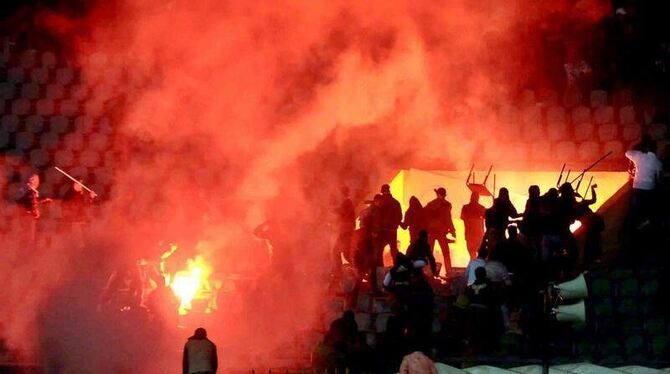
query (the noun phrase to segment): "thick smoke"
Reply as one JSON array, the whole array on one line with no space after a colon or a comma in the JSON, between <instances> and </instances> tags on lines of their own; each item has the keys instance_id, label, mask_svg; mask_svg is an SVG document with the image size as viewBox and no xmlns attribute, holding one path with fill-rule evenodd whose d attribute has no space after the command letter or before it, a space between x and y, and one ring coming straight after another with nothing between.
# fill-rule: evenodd
<instances>
[{"instance_id":1,"label":"thick smoke","mask_svg":"<svg viewBox=\"0 0 670 374\"><path fill-rule=\"evenodd\" d=\"M124 368L138 372L167 372L165 367L179 365L178 346L170 340L147 354L146 337L132 326L117 325L93 312L102 277L118 264L158 255L157 240L192 243L184 250L204 255L220 273L243 273L259 277L248 292L236 291L216 321L209 321L210 335L219 343L225 365L255 367L267 365L274 352L300 337L298 331L318 326L318 312L328 279L329 220L340 186L348 185L359 202L400 168L438 160L447 168L466 168L485 143L487 158L505 162L506 148L491 141L509 130L495 119L494 110L524 86L542 76L543 59L536 40L528 40L528 33L549 20L567 25L588 25L598 20L606 9L597 1L508 2L492 1L278 1L268 2L131 0L99 3L86 16L75 18L52 12L39 12L34 19L57 35L93 90L87 110L112 117L115 145L107 166L114 179L112 192L82 246L56 237L49 252L34 252L16 247L2 253L3 300L18 300L0 307L5 320L2 332L12 345L58 363L68 372L114 372ZM289 273L268 269L266 256L251 232L266 219L281 225L281 240L292 248ZM163 350L168 350L160 359L137 360Z\"/></svg>"}]
</instances>

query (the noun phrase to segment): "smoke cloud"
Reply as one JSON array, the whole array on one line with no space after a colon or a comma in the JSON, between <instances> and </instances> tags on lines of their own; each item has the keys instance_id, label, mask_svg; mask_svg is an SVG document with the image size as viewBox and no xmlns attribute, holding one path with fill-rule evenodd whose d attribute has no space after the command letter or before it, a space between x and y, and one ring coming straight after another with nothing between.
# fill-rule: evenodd
<instances>
[{"instance_id":1,"label":"smoke cloud","mask_svg":"<svg viewBox=\"0 0 670 374\"><path fill-rule=\"evenodd\" d=\"M78 244L53 233L47 249L26 249L10 238L0 261L1 299L0 313L5 317L0 332L12 346L65 372L124 372L162 373L178 371L180 345L189 333L146 332L131 323L123 324L95 312L98 295L110 270L140 257L157 258L159 240L181 242L188 255L202 254L220 274L242 274L259 278L225 295L227 305L206 325L228 367L261 367L271 364L271 358L301 336L300 332L320 325L319 314L330 268L328 253L333 239L327 222L341 186L349 186L359 202L400 168L427 164L466 169L472 161L505 163L509 149L494 140L509 135L510 127L498 120L495 109L514 98L519 88L543 79L544 56L539 52L539 29L548 22L586 26L597 22L608 8L600 1L409 1L274 1L270 2L121 0L100 2L78 17L54 11L36 11L33 20L56 36L92 91L86 106L88 116L110 118L113 147L105 157L105 172L115 181L91 228ZM287 273L268 267L268 254L251 232L266 219L282 226L281 238L292 250ZM151 349L145 342L159 342Z\"/></svg>"}]
</instances>

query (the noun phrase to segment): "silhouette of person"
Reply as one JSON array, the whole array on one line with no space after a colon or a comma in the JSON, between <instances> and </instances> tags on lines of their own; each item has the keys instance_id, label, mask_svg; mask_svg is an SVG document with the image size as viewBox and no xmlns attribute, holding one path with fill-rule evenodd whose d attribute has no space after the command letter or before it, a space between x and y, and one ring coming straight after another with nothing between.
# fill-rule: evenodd
<instances>
[{"instance_id":1,"label":"silhouette of person","mask_svg":"<svg viewBox=\"0 0 670 374\"><path fill-rule=\"evenodd\" d=\"M402 229L409 229L410 238L410 242L414 242L418 237L420 231L426 229L426 224L424 214L424 209L421 203L417 197L411 196L409 200L409 206L405 214L403 222L401 224Z\"/></svg>"},{"instance_id":2,"label":"silhouette of person","mask_svg":"<svg viewBox=\"0 0 670 374\"><path fill-rule=\"evenodd\" d=\"M335 270L339 271L341 264L341 256L342 254L347 261L352 262L351 249L351 245L355 228L355 223L356 215L353 203L349 196L349 191L347 187L343 187L341 190L342 198L341 202L335 211L336 220L337 238L335 244L333 253Z\"/></svg>"},{"instance_id":3,"label":"silhouette of person","mask_svg":"<svg viewBox=\"0 0 670 374\"><path fill-rule=\"evenodd\" d=\"M218 359L216 346L212 341L207 338L207 331L203 328L197 328L193 336L189 337L183 351L182 370L182 374L215 374L218 369Z\"/></svg>"},{"instance_id":4,"label":"silhouette of person","mask_svg":"<svg viewBox=\"0 0 670 374\"><path fill-rule=\"evenodd\" d=\"M81 185L73 182L71 186L67 191L63 197L63 209L67 219L72 222L80 222L88 220L88 215L87 208L97 196L94 191L86 193Z\"/></svg>"},{"instance_id":5,"label":"silhouette of person","mask_svg":"<svg viewBox=\"0 0 670 374\"><path fill-rule=\"evenodd\" d=\"M462 207L460 219L461 218L464 224L466 245L471 259L477 258L477 253L481 245L484 235L484 221L486 208L479 203L479 194L472 192L470 198L470 202Z\"/></svg>"},{"instance_id":6,"label":"silhouette of person","mask_svg":"<svg viewBox=\"0 0 670 374\"><path fill-rule=\"evenodd\" d=\"M381 188L381 198L379 204L375 204L374 223L374 241L377 266L383 266L383 252L386 245L390 246L391 255L395 258L398 252L397 241L397 230L402 220L402 210L400 204L391 194L389 185L385 184Z\"/></svg>"},{"instance_id":7,"label":"silhouette of person","mask_svg":"<svg viewBox=\"0 0 670 374\"><path fill-rule=\"evenodd\" d=\"M451 267L449 248L449 243L454 241L447 238L447 234L451 234L455 239L456 233L451 214L451 210L452 206L450 202L446 200L447 193L445 188L441 187L435 190L436 198L428 203L424 209L428 234L428 241L432 250L434 250L435 242L438 242L443 254L445 271L449 271Z\"/></svg>"},{"instance_id":8,"label":"silhouette of person","mask_svg":"<svg viewBox=\"0 0 670 374\"><path fill-rule=\"evenodd\" d=\"M532 249L534 258L540 258L540 246L542 237L541 206L540 188L536 185L531 185L528 190L528 197L523 214L523 219L520 225L520 230L523 234L528 244Z\"/></svg>"},{"instance_id":9,"label":"silhouette of person","mask_svg":"<svg viewBox=\"0 0 670 374\"><path fill-rule=\"evenodd\" d=\"M425 230L420 230L417 239L411 243L407 250L406 254L412 262L422 260L429 264L433 275L437 275L436 272L437 271L435 258L434 257L433 252L428 242L428 232Z\"/></svg>"},{"instance_id":10,"label":"silhouette of person","mask_svg":"<svg viewBox=\"0 0 670 374\"><path fill-rule=\"evenodd\" d=\"M489 250L491 251L496 248L497 243L503 240L505 231L510 222L510 218L513 219L521 217L512 203L509 197L509 193L508 189L503 187L499 191L498 197L494 201L493 206L486 211L486 222Z\"/></svg>"}]
</instances>

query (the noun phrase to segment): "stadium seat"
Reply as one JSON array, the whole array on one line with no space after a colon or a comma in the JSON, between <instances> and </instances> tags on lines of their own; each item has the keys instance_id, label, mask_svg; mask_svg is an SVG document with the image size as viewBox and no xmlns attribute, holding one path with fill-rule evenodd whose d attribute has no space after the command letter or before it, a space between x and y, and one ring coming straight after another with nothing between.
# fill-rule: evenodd
<instances>
[{"instance_id":1,"label":"stadium seat","mask_svg":"<svg viewBox=\"0 0 670 374\"><path fill-rule=\"evenodd\" d=\"M538 92L536 96L537 96L537 102L541 104L545 107L551 107L555 106L559 104L558 93L553 90L545 89Z\"/></svg>"},{"instance_id":2,"label":"stadium seat","mask_svg":"<svg viewBox=\"0 0 670 374\"><path fill-rule=\"evenodd\" d=\"M583 106L578 106L573 109L571 113L571 119L573 124L578 125L576 124L591 123L591 112L589 107Z\"/></svg>"},{"instance_id":3,"label":"stadium seat","mask_svg":"<svg viewBox=\"0 0 670 374\"><path fill-rule=\"evenodd\" d=\"M15 142L16 148L20 149L21 150L26 150L31 149L35 138L34 134L26 131L22 131L18 133L17 133L15 138Z\"/></svg>"},{"instance_id":4,"label":"stadium seat","mask_svg":"<svg viewBox=\"0 0 670 374\"><path fill-rule=\"evenodd\" d=\"M582 95L580 91L576 89L569 89L565 92L563 100L564 106L568 108L572 108L577 106L581 104L582 99Z\"/></svg>"},{"instance_id":5,"label":"stadium seat","mask_svg":"<svg viewBox=\"0 0 670 374\"><path fill-rule=\"evenodd\" d=\"M372 301L372 309L373 313L388 313L392 312L392 308L390 299L385 298L375 297Z\"/></svg>"},{"instance_id":6,"label":"stadium seat","mask_svg":"<svg viewBox=\"0 0 670 374\"><path fill-rule=\"evenodd\" d=\"M555 149L554 153L558 161L566 161L574 159L576 151L576 147L574 142L570 141L561 141L556 144L554 148Z\"/></svg>"},{"instance_id":7,"label":"stadium seat","mask_svg":"<svg viewBox=\"0 0 670 374\"><path fill-rule=\"evenodd\" d=\"M31 133L37 134L43 131L44 127L44 120L41 116L37 115L32 115L25 118L25 127L26 131L33 132Z\"/></svg>"},{"instance_id":8,"label":"stadium seat","mask_svg":"<svg viewBox=\"0 0 670 374\"><path fill-rule=\"evenodd\" d=\"M48 51L47 52L43 52L41 58L41 66L48 69L55 68L57 61L55 53Z\"/></svg>"},{"instance_id":9,"label":"stadium seat","mask_svg":"<svg viewBox=\"0 0 670 374\"><path fill-rule=\"evenodd\" d=\"M62 134L68 131L69 123L68 119L66 117L59 115L55 116L50 117L50 127L51 131Z\"/></svg>"},{"instance_id":10,"label":"stadium seat","mask_svg":"<svg viewBox=\"0 0 670 374\"><path fill-rule=\"evenodd\" d=\"M78 84L71 87L70 96L73 100L80 102L84 101L88 96L89 92L88 86L83 84Z\"/></svg>"},{"instance_id":11,"label":"stadium seat","mask_svg":"<svg viewBox=\"0 0 670 374\"><path fill-rule=\"evenodd\" d=\"M41 168L49 164L50 156L48 152L43 149L39 148L37 149L33 149L30 153L30 162L32 166L36 167Z\"/></svg>"},{"instance_id":12,"label":"stadium seat","mask_svg":"<svg viewBox=\"0 0 670 374\"><path fill-rule=\"evenodd\" d=\"M92 132L94 127L93 122L93 118L90 117L86 115L81 115L77 117L76 117L74 121L74 126L75 130L82 133L83 134L88 134Z\"/></svg>"},{"instance_id":13,"label":"stadium seat","mask_svg":"<svg viewBox=\"0 0 670 374\"><path fill-rule=\"evenodd\" d=\"M635 110L633 106L624 106L619 109L619 123L624 125L627 124L634 123L635 121L636 114Z\"/></svg>"},{"instance_id":14,"label":"stadium seat","mask_svg":"<svg viewBox=\"0 0 670 374\"><path fill-rule=\"evenodd\" d=\"M63 98L65 94L65 91L63 85L59 84L49 84L46 88L46 98L50 100L58 100Z\"/></svg>"},{"instance_id":15,"label":"stadium seat","mask_svg":"<svg viewBox=\"0 0 670 374\"><path fill-rule=\"evenodd\" d=\"M633 105L633 96L631 91L626 89L621 89L623 90L618 90L614 92L613 99L613 104L618 107L628 106L629 105Z\"/></svg>"},{"instance_id":16,"label":"stadium seat","mask_svg":"<svg viewBox=\"0 0 670 374\"><path fill-rule=\"evenodd\" d=\"M85 180L89 180L91 177L90 177L88 168L78 164L76 164L68 170L68 173L76 178Z\"/></svg>"},{"instance_id":17,"label":"stadium seat","mask_svg":"<svg viewBox=\"0 0 670 374\"><path fill-rule=\"evenodd\" d=\"M640 285L637 279L633 277L625 280L621 282L618 288L618 295L625 297L635 297L639 295L640 289Z\"/></svg>"},{"instance_id":18,"label":"stadium seat","mask_svg":"<svg viewBox=\"0 0 670 374\"><path fill-rule=\"evenodd\" d=\"M361 331L372 331L372 319L370 314L368 313L355 313L355 319L358 326L358 330Z\"/></svg>"},{"instance_id":19,"label":"stadium seat","mask_svg":"<svg viewBox=\"0 0 670 374\"><path fill-rule=\"evenodd\" d=\"M83 150L79 156L79 158L80 164L89 168L94 168L99 165L100 161L100 156L98 152L91 150Z\"/></svg>"},{"instance_id":20,"label":"stadium seat","mask_svg":"<svg viewBox=\"0 0 670 374\"><path fill-rule=\"evenodd\" d=\"M83 112L89 115L94 116L100 115L104 110L105 100L101 99L98 97L91 97L85 102Z\"/></svg>"},{"instance_id":21,"label":"stadium seat","mask_svg":"<svg viewBox=\"0 0 670 374\"><path fill-rule=\"evenodd\" d=\"M109 146L109 139L107 135L100 133L94 133L89 138L88 146L92 148L91 149L99 151L103 151L107 149Z\"/></svg>"},{"instance_id":22,"label":"stadium seat","mask_svg":"<svg viewBox=\"0 0 670 374\"><path fill-rule=\"evenodd\" d=\"M551 143L547 141L537 141L530 144L530 157L532 162L538 161L540 162L548 160L551 158Z\"/></svg>"},{"instance_id":23,"label":"stadium seat","mask_svg":"<svg viewBox=\"0 0 670 374\"><path fill-rule=\"evenodd\" d=\"M22 68L27 69L29 69L35 66L37 62L37 51L33 49L29 49L22 52L19 57L19 64Z\"/></svg>"},{"instance_id":24,"label":"stadium seat","mask_svg":"<svg viewBox=\"0 0 670 374\"><path fill-rule=\"evenodd\" d=\"M60 139L58 134L53 132L43 132L40 136L40 147L44 149L49 150L51 151L56 149L58 147Z\"/></svg>"},{"instance_id":25,"label":"stadium seat","mask_svg":"<svg viewBox=\"0 0 670 374\"><path fill-rule=\"evenodd\" d=\"M574 125L574 140L580 142L588 140L592 140L594 136L594 125L589 122L579 123Z\"/></svg>"},{"instance_id":26,"label":"stadium seat","mask_svg":"<svg viewBox=\"0 0 670 374\"><path fill-rule=\"evenodd\" d=\"M74 73L73 69L68 67L63 67L65 68L61 68L57 69L56 74L56 83L60 84L61 85L67 85L72 83L74 78Z\"/></svg>"},{"instance_id":27,"label":"stadium seat","mask_svg":"<svg viewBox=\"0 0 670 374\"><path fill-rule=\"evenodd\" d=\"M3 115L1 119L0 120L0 126L5 130L10 133L12 133L18 131L19 122L19 118L17 115L11 114L6 114L8 115Z\"/></svg>"},{"instance_id":28,"label":"stadium seat","mask_svg":"<svg viewBox=\"0 0 670 374\"><path fill-rule=\"evenodd\" d=\"M23 69L19 67L14 67L7 70L7 82L14 84L20 84L24 82L25 77L25 73Z\"/></svg>"},{"instance_id":29,"label":"stadium seat","mask_svg":"<svg viewBox=\"0 0 670 374\"><path fill-rule=\"evenodd\" d=\"M25 99L34 100L38 98L40 93L40 88L38 84L36 83L25 83L22 85L21 92L21 97Z\"/></svg>"},{"instance_id":30,"label":"stadium seat","mask_svg":"<svg viewBox=\"0 0 670 374\"><path fill-rule=\"evenodd\" d=\"M594 109L593 116L593 122L596 124L601 124L612 123L614 120L614 108L610 106L601 106Z\"/></svg>"},{"instance_id":31,"label":"stadium seat","mask_svg":"<svg viewBox=\"0 0 670 374\"><path fill-rule=\"evenodd\" d=\"M386 331L387 324L389 319L392 315L391 313L383 313L381 314L377 314L375 318L375 332L380 333L382 333Z\"/></svg>"},{"instance_id":32,"label":"stadium seat","mask_svg":"<svg viewBox=\"0 0 670 374\"><path fill-rule=\"evenodd\" d=\"M635 123L631 123L623 126L622 129L622 140L625 142L630 142L639 140L641 136L642 130L640 125Z\"/></svg>"},{"instance_id":33,"label":"stadium seat","mask_svg":"<svg viewBox=\"0 0 670 374\"><path fill-rule=\"evenodd\" d=\"M578 152L578 156L579 160L586 162L593 161L597 160L600 155L600 147L598 142L594 141L585 141L579 145Z\"/></svg>"},{"instance_id":34,"label":"stadium seat","mask_svg":"<svg viewBox=\"0 0 670 374\"><path fill-rule=\"evenodd\" d=\"M0 128L0 150L3 150L9 143L10 137L10 133L5 129L1 127Z\"/></svg>"},{"instance_id":35,"label":"stadium seat","mask_svg":"<svg viewBox=\"0 0 670 374\"><path fill-rule=\"evenodd\" d=\"M82 134L75 132L66 135L63 141L67 149L74 151L81 151L84 147L84 138Z\"/></svg>"},{"instance_id":36,"label":"stadium seat","mask_svg":"<svg viewBox=\"0 0 670 374\"><path fill-rule=\"evenodd\" d=\"M609 141L617 139L618 133L618 126L612 123L603 124L599 125L597 129L598 135L599 140L603 142Z\"/></svg>"},{"instance_id":37,"label":"stadium seat","mask_svg":"<svg viewBox=\"0 0 670 374\"><path fill-rule=\"evenodd\" d=\"M537 103L536 98L535 92L533 90L527 89L522 92L520 100L520 104L523 106L533 106Z\"/></svg>"},{"instance_id":38,"label":"stadium seat","mask_svg":"<svg viewBox=\"0 0 670 374\"><path fill-rule=\"evenodd\" d=\"M10 100L14 98L16 94L16 88L14 84L10 82L0 82L0 99Z\"/></svg>"},{"instance_id":39,"label":"stadium seat","mask_svg":"<svg viewBox=\"0 0 670 374\"><path fill-rule=\"evenodd\" d=\"M12 104L11 113L19 116L23 116L28 114L31 110L31 104L30 100L23 98L21 99L15 99Z\"/></svg>"},{"instance_id":40,"label":"stadium seat","mask_svg":"<svg viewBox=\"0 0 670 374\"><path fill-rule=\"evenodd\" d=\"M605 106L608 104L608 96L607 91L601 90L595 90L590 92L590 103L592 108L596 108L600 107Z\"/></svg>"},{"instance_id":41,"label":"stadium seat","mask_svg":"<svg viewBox=\"0 0 670 374\"><path fill-rule=\"evenodd\" d=\"M542 120L542 116L541 111L539 107L534 105L535 106L531 106L523 108L521 112L521 129L523 138L527 140L535 140L543 138Z\"/></svg>"},{"instance_id":42,"label":"stadium seat","mask_svg":"<svg viewBox=\"0 0 670 374\"><path fill-rule=\"evenodd\" d=\"M36 113L41 116L49 116L53 114L54 114L55 108L55 104L53 100L49 99L41 99L36 102L35 107L36 105Z\"/></svg>"},{"instance_id":43,"label":"stadium seat","mask_svg":"<svg viewBox=\"0 0 670 374\"><path fill-rule=\"evenodd\" d=\"M653 140L658 141L667 139L668 130L666 125L661 123L655 123L650 125L649 126L648 131Z\"/></svg>"},{"instance_id":44,"label":"stadium seat","mask_svg":"<svg viewBox=\"0 0 670 374\"><path fill-rule=\"evenodd\" d=\"M74 162L74 156L72 152L68 149L61 149L55 153L54 158L55 165L56 165L62 168L67 168L72 166Z\"/></svg>"},{"instance_id":45,"label":"stadium seat","mask_svg":"<svg viewBox=\"0 0 670 374\"><path fill-rule=\"evenodd\" d=\"M621 141L617 140L607 141L603 146L601 151L606 152L612 151L612 159L618 160L624 158L625 149L623 144Z\"/></svg>"},{"instance_id":46,"label":"stadium seat","mask_svg":"<svg viewBox=\"0 0 670 374\"><path fill-rule=\"evenodd\" d=\"M546 113L547 119L547 124L552 125L556 123L560 123L562 124L567 122L566 112L564 108L560 106L553 106L548 108Z\"/></svg>"},{"instance_id":47,"label":"stadium seat","mask_svg":"<svg viewBox=\"0 0 670 374\"><path fill-rule=\"evenodd\" d=\"M72 117L79 113L79 106L77 102L73 100L65 100L61 102L60 109L61 114L67 117Z\"/></svg>"},{"instance_id":48,"label":"stadium seat","mask_svg":"<svg viewBox=\"0 0 670 374\"><path fill-rule=\"evenodd\" d=\"M49 70L46 68L34 68L36 69L32 69L30 74L31 76L31 80L33 83L42 84L47 84L49 81Z\"/></svg>"}]
</instances>

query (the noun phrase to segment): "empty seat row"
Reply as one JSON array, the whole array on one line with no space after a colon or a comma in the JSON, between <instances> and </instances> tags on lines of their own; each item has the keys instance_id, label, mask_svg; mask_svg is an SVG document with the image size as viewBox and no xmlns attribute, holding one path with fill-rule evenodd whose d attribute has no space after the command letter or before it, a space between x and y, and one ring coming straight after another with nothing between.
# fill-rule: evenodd
<instances>
[{"instance_id":1,"label":"empty seat row","mask_svg":"<svg viewBox=\"0 0 670 374\"><path fill-rule=\"evenodd\" d=\"M613 106L602 106L594 109L584 106L578 106L569 111L562 107L558 106L548 107L543 115L543 108L538 106L530 106L518 108L513 106L502 106L498 112L498 118L500 122L510 124L519 123L525 126L541 126L545 123L550 126L569 123L576 124L590 123L601 124L613 123L628 124L636 122L636 109L632 106L626 106L615 109Z\"/></svg>"},{"instance_id":2,"label":"empty seat row","mask_svg":"<svg viewBox=\"0 0 670 374\"><path fill-rule=\"evenodd\" d=\"M559 95L556 91L550 90L544 90L536 92L532 90L526 90L521 93L519 103L523 106L530 106L538 104L545 106L553 106L562 104L567 107L571 108L577 106L582 105L584 95L579 90L569 90L564 93L562 103L559 100ZM632 91L625 89L610 92L603 90L594 90L588 93L588 105L592 108L596 108L609 105L622 106L633 105L633 96Z\"/></svg>"}]
</instances>

